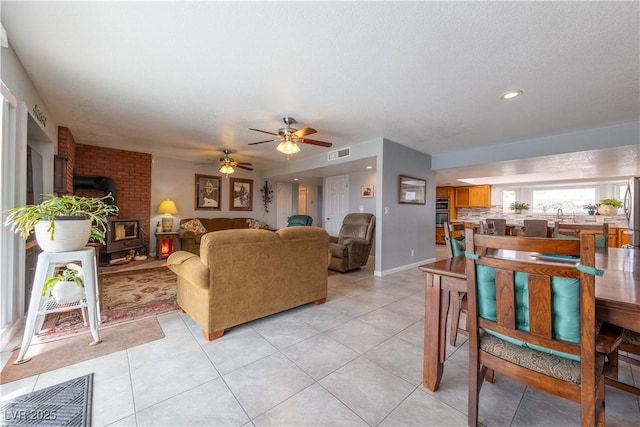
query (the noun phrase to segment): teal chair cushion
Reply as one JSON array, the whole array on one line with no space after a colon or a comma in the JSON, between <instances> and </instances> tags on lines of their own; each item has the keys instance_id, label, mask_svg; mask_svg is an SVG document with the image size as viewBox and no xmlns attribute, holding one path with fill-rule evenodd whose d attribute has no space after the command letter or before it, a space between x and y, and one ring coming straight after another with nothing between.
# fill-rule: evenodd
<instances>
[{"instance_id":1,"label":"teal chair cushion","mask_svg":"<svg viewBox=\"0 0 640 427\"><path fill-rule=\"evenodd\" d=\"M288 218L288 226L311 226L313 221L312 217L305 215L294 215Z\"/></svg>"},{"instance_id":2,"label":"teal chair cushion","mask_svg":"<svg viewBox=\"0 0 640 427\"><path fill-rule=\"evenodd\" d=\"M580 326L579 322L580 312L579 279L569 278L553 277L551 282L552 288L552 303L553 335L555 339L576 343L580 343ZM480 317L496 321L495 271L493 267L478 265L476 269L478 296L478 309ZM516 328L525 331L529 331L528 280L528 273L515 272ZM578 356L560 352L537 346L487 330L487 332L513 344L527 347L547 353L575 360L579 360Z\"/></svg>"},{"instance_id":3,"label":"teal chair cushion","mask_svg":"<svg viewBox=\"0 0 640 427\"><path fill-rule=\"evenodd\" d=\"M456 256L463 255L465 252L465 244L464 240L459 240L455 238L451 238L447 237L444 239L446 239L450 242L452 249L454 258Z\"/></svg>"}]
</instances>

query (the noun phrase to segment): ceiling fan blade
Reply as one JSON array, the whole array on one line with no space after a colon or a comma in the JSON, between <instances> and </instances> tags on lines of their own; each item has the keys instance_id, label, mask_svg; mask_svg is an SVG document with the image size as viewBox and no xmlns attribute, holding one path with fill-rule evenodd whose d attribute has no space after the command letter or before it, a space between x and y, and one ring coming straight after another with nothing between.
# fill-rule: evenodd
<instances>
[{"instance_id":1,"label":"ceiling fan blade","mask_svg":"<svg viewBox=\"0 0 640 427\"><path fill-rule=\"evenodd\" d=\"M292 135L297 138L301 138L307 135L308 135L316 133L318 131L312 128L306 127L293 133Z\"/></svg>"},{"instance_id":2,"label":"ceiling fan blade","mask_svg":"<svg viewBox=\"0 0 640 427\"><path fill-rule=\"evenodd\" d=\"M258 129L250 128L248 129L251 130L260 132L268 134L275 135L277 136L279 134L271 132Z\"/></svg>"},{"instance_id":3,"label":"ceiling fan blade","mask_svg":"<svg viewBox=\"0 0 640 427\"><path fill-rule=\"evenodd\" d=\"M250 143L247 145L253 145L260 144L268 142L272 142L275 140L271 139L269 140L262 141Z\"/></svg>"},{"instance_id":4,"label":"ceiling fan blade","mask_svg":"<svg viewBox=\"0 0 640 427\"><path fill-rule=\"evenodd\" d=\"M237 166L235 167L243 169L251 171L255 170L251 167L246 166L238 164L239 165L235 165Z\"/></svg>"},{"instance_id":5,"label":"ceiling fan blade","mask_svg":"<svg viewBox=\"0 0 640 427\"><path fill-rule=\"evenodd\" d=\"M237 165L252 166L252 163L244 162L233 162Z\"/></svg>"},{"instance_id":6,"label":"ceiling fan blade","mask_svg":"<svg viewBox=\"0 0 640 427\"><path fill-rule=\"evenodd\" d=\"M315 145L325 147L332 147L332 143L322 141L307 139L305 138L297 142L300 142Z\"/></svg>"},{"instance_id":7,"label":"ceiling fan blade","mask_svg":"<svg viewBox=\"0 0 640 427\"><path fill-rule=\"evenodd\" d=\"M197 163L193 165L215 165L218 163L212 162L207 162L205 163Z\"/></svg>"}]
</instances>

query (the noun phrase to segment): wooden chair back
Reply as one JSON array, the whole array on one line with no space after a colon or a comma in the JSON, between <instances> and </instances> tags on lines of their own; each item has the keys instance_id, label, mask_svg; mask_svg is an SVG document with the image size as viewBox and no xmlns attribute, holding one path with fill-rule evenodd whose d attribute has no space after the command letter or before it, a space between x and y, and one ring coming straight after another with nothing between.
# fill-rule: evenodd
<instances>
[{"instance_id":1,"label":"wooden chair back","mask_svg":"<svg viewBox=\"0 0 640 427\"><path fill-rule=\"evenodd\" d=\"M483 234L506 235L506 219L500 218L490 219L492 218L488 218L481 223L481 233Z\"/></svg>"},{"instance_id":2,"label":"wooden chair back","mask_svg":"<svg viewBox=\"0 0 640 427\"><path fill-rule=\"evenodd\" d=\"M453 257L458 254L454 249L452 239L456 239L461 240L464 233L464 223L459 223L453 224L448 222L444 222L445 244L447 249L447 253L449 257Z\"/></svg>"},{"instance_id":3,"label":"wooden chair back","mask_svg":"<svg viewBox=\"0 0 640 427\"><path fill-rule=\"evenodd\" d=\"M604 377L602 373L604 358L596 356L595 315L595 278L591 273L577 270L577 262L557 261L553 262L530 257L530 253L561 257L576 256L585 271L595 266L595 237L591 234L582 234L579 240L557 239L540 239L475 234L472 229L465 232L467 257L469 348L469 426L477 426L479 391L485 376L492 380L494 370L519 382L581 403L581 425L604 424ZM539 367L544 365L535 355L541 355L530 346L543 347L557 353L580 357L578 362L570 361L563 357L555 356L557 364L547 372ZM556 322L567 310L574 311L573 321L579 315L579 324L561 332ZM572 366L572 375L579 377L577 382L548 375L552 371L562 370L564 365ZM535 351L534 357L539 365L534 368L521 361L533 357L528 352L514 357L519 363L507 361L513 354L522 352L525 347L527 352ZM558 302L563 298L568 308L558 314ZM559 334L571 334L573 342L559 339ZM515 257L508 251L509 258L503 257L501 250L517 251ZM496 339L505 346L495 345Z\"/></svg>"},{"instance_id":4,"label":"wooden chair back","mask_svg":"<svg viewBox=\"0 0 640 427\"><path fill-rule=\"evenodd\" d=\"M572 238L579 238L581 234L587 233L599 235L604 237L596 237L596 247L603 247L608 250L609 232L608 223L596 224L580 224L562 223L556 221L554 226L553 237L561 237L566 236Z\"/></svg>"},{"instance_id":5,"label":"wooden chair back","mask_svg":"<svg viewBox=\"0 0 640 427\"><path fill-rule=\"evenodd\" d=\"M526 237L541 237L546 238L548 234L548 224L546 220L523 220L523 235Z\"/></svg>"}]
</instances>

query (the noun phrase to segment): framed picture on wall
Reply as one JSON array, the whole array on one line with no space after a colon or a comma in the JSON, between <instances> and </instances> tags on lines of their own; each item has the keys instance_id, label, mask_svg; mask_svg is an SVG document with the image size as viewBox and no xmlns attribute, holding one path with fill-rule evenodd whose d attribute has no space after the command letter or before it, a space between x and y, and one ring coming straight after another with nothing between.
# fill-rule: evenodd
<instances>
[{"instance_id":1,"label":"framed picture on wall","mask_svg":"<svg viewBox=\"0 0 640 427\"><path fill-rule=\"evenodd\" d=\"M195 174L195 185L194 210L221 210L221 176L214 176Z\"/></svg>"},{"instance_id":2,"label":"framed picture on wall","mask_svg":"<svg viewBox=\"0 0 640 427\"><path fill-rule=\"evenodd\" d=\"M252 211L253 191L253 180L249 179L233 178L229 178L230 184L230 210L237 211Z\"/></svg>"},{"instance_id":3,"label":"framed picture on wall","mask_svg":"<svg viewBox=\"0 0 640 427\"><path fill-rule=\"evenodd\" d=\"M404 204L417 204L426 205L426 180L402 175L399 175L399 203Z\"/></svg>"},{"instance_id":4,"label":"framed picture on wall","mask_svg":"<svg viewBox=\"0 0 640 427\"><path fill-rule=\"evenodd\" d=\"M361 189L361 198L373 198L374 196L374 186L370 185L366 185L368 186L362 186Z\"/></svg>"}]
</instances>

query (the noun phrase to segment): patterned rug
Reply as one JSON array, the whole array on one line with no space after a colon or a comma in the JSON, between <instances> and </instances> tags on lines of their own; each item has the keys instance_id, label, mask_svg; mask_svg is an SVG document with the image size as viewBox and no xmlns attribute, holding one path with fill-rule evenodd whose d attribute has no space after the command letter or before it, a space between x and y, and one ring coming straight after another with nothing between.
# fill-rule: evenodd
<instances>
[{"instance_id":1,"label":"patterned rug","mask_svg":"<svg viewBox=\"0 0 640 427\"><path fill-rule=\"evenodd\" d=\"M61 426L90 426L91 412L93 373L87 375L17 397L0 403L0 417L2 417L1 425L14 426L38 425Z\"/></svg>"},{"instance_id":2,"label":"patterned rug","mask_svg":"<svg viewBox=\"0 0 640 427\"><path fill-rule=\"evenodd\" d=\"M165 267L155 268L105 274L99 276L100 287L102 292L101 305L101 322L99 329L108 328L115 325L156 315L169 312L177 309L176 296L176 275ZM34 337L34 341L43 342L89 331L89 327L84 325L81 310L77 309L66 312L47 314L41 333Z\"/></svg>"}]
</instances>

